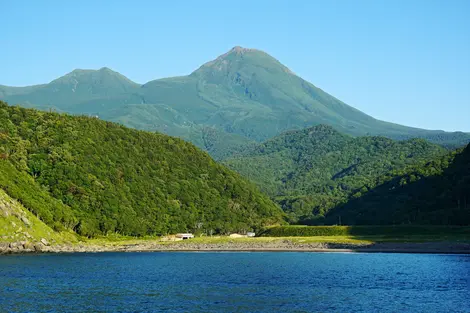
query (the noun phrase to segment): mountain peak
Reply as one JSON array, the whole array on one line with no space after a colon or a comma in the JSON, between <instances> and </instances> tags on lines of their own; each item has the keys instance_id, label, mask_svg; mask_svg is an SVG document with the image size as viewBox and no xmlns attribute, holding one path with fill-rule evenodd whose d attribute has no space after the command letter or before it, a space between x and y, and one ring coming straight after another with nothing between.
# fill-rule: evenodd
<instances>
[{"instance_id":1,"label":"mountain peak","mask_svg":"<svg viewBox=\"0 0 470 313\"><path fill-rule=\"evenodd\" d=\"M263 57L265 57L278 61L267 53L261 50L252 48L247 48L239 46L236 46L232 48L227 52L219 56L216 60L226 59L227 58L233 56L238 57L242 57L247 54L254 56Z\"/></svg>"},{"instance_id":2,"label":"mountain peak","mask_svg":"<svg viewBox=\"0 0 470 313\"><path fill-rule=\"evenodd\" d=\"M276 59L267 53L261 50L250 48L246 48L239 46L235 46L225 53L219 56L215 59L204 64L198 69L191 74L196 74L206 72L207 70L220 72L249 65L261 68L277 69L285 73L293 74L290 70Z\"/></svg>"},{"instance_id":3,"label":"mountain peak","mask_svg":"<svg viewBox=\"0 0 470 313\"><path fill-rule=\"evenodd\" d=\"M240 46L236 46L234 47L229 51L236 51L234 52L241 51L245 50L247 49Z\"/></svg>"},{"instance_id":4,"label":"mountain peak","mask_svg":"<svg viewBox=\"0 0 470 313\"><path fill-rule=\"evenodd\" d=\"M133 82L123 75L107 67L103 67L97 70L93 69L76 69L53 81L51 83L55 84L60 83L58 84L70 83L76 85L78 82L83 83L97 84L96 83L102 84L105 80L109 82L119 83L123 84L132 85L138 85L134 82Z\"/></svg>"},{"instance_id":5,"label":"mountain peak","mask_svg":"<svg viewBox=\"0 0 470 313\"><path fill-rule=\"evenodd\" d=\"M108 71L115 72L110 69L111 68L106 67L103 67L98 70L100 71Z\"/></svg>"},{"instance_id":6,"label":"mountain peak","mask_svg":"<svg viewBox=\"0 0 470 313\"><path fill-rule=\"evenodd\" d=\"M86 74L100 73L109 74L116 74L121 75L121 74L107 67L101 67L101 68L97 70L95 69L84 69L78 68L64 75L65 76L81 75Z\"/></svg>"},{"instance_id":7,"label":"mountain peak","mask_svg":"<svg viewBox=\"0 0 470 313\"><path fill-rule=\"evenodd\" d=\"M83 69L77 68L70 72L64 75L64 76L73 75L84 74L89 73L96 72L96 70L90 69Z\"/></svg>"},{"instance_id":8,"label":"mountain peak","mask_svg":"<svg viewBox=\"0 0 470 313\"><path fill-rule=\"evenodd\" d=\"M232 53L241 54L249 52L259 52L264 54L268 54L260 50L250 48L246 48L239 46L235 46L226 53L223 55L234 54Z\"/></svg>"}]
</instances>

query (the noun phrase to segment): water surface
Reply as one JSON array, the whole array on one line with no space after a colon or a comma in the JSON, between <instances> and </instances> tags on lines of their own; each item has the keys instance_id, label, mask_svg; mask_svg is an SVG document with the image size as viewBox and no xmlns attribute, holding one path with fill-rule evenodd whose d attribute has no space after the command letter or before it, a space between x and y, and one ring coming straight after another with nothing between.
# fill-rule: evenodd
<instances>
[{"instance_id":1,"label":"water surface","mask_svg":"<svg viewBox=\"0 0 470 313\"><path fill-rule=\"evenodd\" d=\"M470 312L470 255L323 253L265 252L163 253L114 253L0 256L0 312Z\"/></svg>"}]
</instances>

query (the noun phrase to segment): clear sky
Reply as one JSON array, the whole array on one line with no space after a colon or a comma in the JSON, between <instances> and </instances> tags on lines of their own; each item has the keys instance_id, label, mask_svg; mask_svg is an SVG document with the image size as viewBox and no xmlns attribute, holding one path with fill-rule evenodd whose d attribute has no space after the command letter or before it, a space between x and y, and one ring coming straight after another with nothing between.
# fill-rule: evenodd
<instances>
[{"instance_id":1,"label":"clear sky","mask_svg":"<svg viewBox=\"0 0 470 313\"><path fill-rule=\"evenodd\" d=\"M76 68L98 68L107 66L140 83L158 78L188 74L201 65L237 45L264 50L279 60L297 74L341 100L377 118L420 128L470 131L470 0L372 0L368 1L352 0L299 1L253 0L222 1L188 0L110 1L100 0L58 1L46 0L42 1L0 0L0 9L3 27L0 37L0 85L22 86L48 82Z\"/></svg>"}]
</instances>

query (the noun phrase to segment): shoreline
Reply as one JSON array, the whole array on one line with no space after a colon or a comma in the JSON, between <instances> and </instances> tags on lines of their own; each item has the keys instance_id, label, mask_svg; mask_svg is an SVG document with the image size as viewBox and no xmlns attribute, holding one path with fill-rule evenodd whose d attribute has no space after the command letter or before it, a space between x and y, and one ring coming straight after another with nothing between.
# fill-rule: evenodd
<instances>
[{"instance_id":1,"label":"shoreline","mask_svg":"<svg viewBox=\"0 0 470 313\"><path fill-rule=\"evenodd\" d=\"M190 242L164 243L156 241L145 241L137 243L115 242L108 242L104 244L92 244L85 242L77 244L68 244L48 245L24 243L0 243L0 255L23 254L64 253L91 253L114 252L305 252L328 253L408 253L431 254L470 254L470 243L456 242L381 242L366 244L350 244L313 242L309 243L298 243L287 240L282 240L270 242L239 242L235 241L220 243L202 243Z\"/></svg>"}]
</instances>

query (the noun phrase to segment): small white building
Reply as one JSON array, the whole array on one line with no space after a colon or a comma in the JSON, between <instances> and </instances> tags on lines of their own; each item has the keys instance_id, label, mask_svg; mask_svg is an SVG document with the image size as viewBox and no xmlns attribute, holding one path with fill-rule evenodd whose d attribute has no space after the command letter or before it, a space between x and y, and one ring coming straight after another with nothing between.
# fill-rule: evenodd
<instances>
[{"instance_id":1,"label":"small white building","mask_svg":"<svg viewBox=\"0 0 470 313\"><path fill-rule=\"evenodd\" d=\"M194 238L194 235L190 233L179 233L175 235L177 237L175 238L180 238L184 240L186 239L190 239Z\"/></svg>"},{"instance_id":2,"label":"small white building","mask_svg":"<svg viewBox=\"0 0 470 313\"><path fill-rule=\"evenodd\" d=\"M243 235L237 233L233 233L228 236L231 238L242 238L247 236Z\"/></svg>"}]
</instances>

